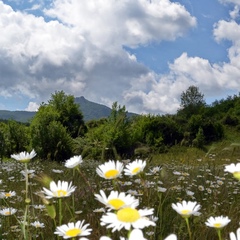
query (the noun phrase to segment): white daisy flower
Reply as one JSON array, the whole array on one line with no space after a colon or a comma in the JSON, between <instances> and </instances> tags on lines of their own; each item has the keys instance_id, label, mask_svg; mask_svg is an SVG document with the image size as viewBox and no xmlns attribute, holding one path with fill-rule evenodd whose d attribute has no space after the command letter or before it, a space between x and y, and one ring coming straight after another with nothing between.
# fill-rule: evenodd
<instances>
[{"instance_id":1,"label":"white daisy flower","mask_svg":"<svg viewBox=\"0 0 240 240\"><path fill-rule=\"evenodd\" d=\"M0 214L4 216L7 216L15 214L17 211L18 210L13 208L9 207L11 208L5 208L1 210L0 209Z\"/></svg>"},{"instance_id":2,"label":"white daisy flower","mask_svg":"<svg viewBox=\"0 0 240 240\"><path fill-rule=\"evenodd\" d=\"M33 205L34 208L40 210L42 210L46 208L45 205Z\"/></svg>"},{"instance_id":3,"label":"white daisy flower","mask_svg":"<svg viewBox=\"0 0 240 240\"><path fill-rule=\"evenodd\" d=\"M186 202L185 200L183 201L181 202L183 203L172 204L172 208L183 217L186 218L190 217L192 215L199 215L199 214L198 210L202 207L196 202L190 202L192 201Z\"/></svg>"},{"instance_id":4,"label":"white daisy flower","mask_svg":"<svg viewBox=\"0 0 240 240\"><path fill-rule=\"evenodd\" d=\"M130 230L132 226L134 228L142 229L145 227L151 226L155 226L155 223L147 218L146 216L154 214L153 213L154 209L148 209L138 210L134 208L128 207L116 211L118 212L115 213L109 212L102 216L101 221L101 225L103 226L107 225L107 228L112 228L112 232L116 231L116 230L120 231L123 228L127 229L125 230Z\"/></svg>"},{"instance_id":5,"label":"white daisy flower","mask_svg":"<svg viewBox=\"0 0 240 240\"><path fill-rule=\"evenodd\" d=\"M212 217L208 218L206 222L205 223L207 226L212 227L218 229L220 229L224 227L231 221L228 217L220 216L218 217Z\"/></svg>"},{"instance_id":6,"label":"white daisy flower","mask_svg":"<svg viewBox=\"0 0 240 240\"><path fill-rule=\"evenodd\" d=\"M12 154L11 157L12 158L22 163L27 163L33 158L37 155L35 151L36 150L32 150L30 153L23 151L25 152L21 152L18 154Z\"/></svg>"},{"instance_id":7,"label":"white daisy flower","mask_svg":"<svg viewBox=\"0 0 240 240\"><path fill-rule=\"evenodd\" d=\"M147 240L144 236L142 230L138 229L133 229L130 234L128 239L125 240L137 240L135 239L140 240ZM121 237L121 238L119 239L124 240L126 239Z\"/></svg>"},{"instance_id":8,"label":"white daisy flower","mask_svg":"<svg viewBox=\"0 0 240 240\"><path fill-rule=\"evenodd\" d=\"M177 236L175 234L171 234L166 238L164 239L166 240L177 240Z\"/></svg>"},{"instance_id":9,"label":"white daisy flower","mask_svg":"<svg viewBox=\"0 0 240 240\"><path fill-rule=\"evenodd\" d=\"M158 192L162 192L163 193L167 191L167 189L162 187L158 187L157 190Z\"/></svg>"},{"instance_id":10,"label":"white daisy flower","mask_svg":"<svg viewBox=\"0 0 240 240\"><path fill-rule=\"evenodd\" d=\"M101 177L107 179L114 179L120 176L123 170L124 165L120 162L111 160L103 164L98 166L96 170L97 174Z\"/></svg>"},{"instance_id":11,"label":"white daisy flower","mask_svg":"<svg viewBox=\"0 0 240 240\"><path fill-rule=\"evenodd\" d=\"M135 239L140 240L146 240L148 239L144 238L142 231L143 230L138 229L134 229L130 232L129 237L129 238L120 237L120 240L137 240ZM99 239L102 240L112 240L112 239L106 236L103 236Z\"/></svg>"},{"instance_id":12,"label":"white daisy flower","mask_svg":"<svg viewBox=\"0 0 240 240\"><path fill-rule=\"evenodd\" d=\"M65 162L65 167L70 168L74 168L79 165L83 162L82 157L80 154L79 156L75 156L69 159Z\"/></svg>"},{"instance_id":13,"label":"white daisy flower","mask_svg":"<svg viewBox=\"0 0 240 240\"><path fill-rule=\"evenodd\" d=\"M139 204L139 200L129 194L127 195L123 192L118 193L118 191L111 191L110 195L107 197L103 190L100 190L100 194L95 194L96 199L100 202L104 204L107 208L115 210L118 210L125 207L129 207L136 208Z\"/></svg>"},{"instance_id":14,"label":"white daisy flower","mask_svg":"<svg viewBox=\"0 0 240 240\"><path fill-rule=\"evenodd\" d=\"M124 169L125 175L129 175L130 176L136 175L144 170L144 169L146 165L146 161L144 161L140 159L136 159L136 160L126 165L126 169Z\"/></svg>"},{"instance_id":15,"label":"white daisy flower","mask_svg":"<svg viewBox=\"0 0 240 240\"><path fill-rule=\"evenodd\" d=\"M240 180L240 163L237 163L236 165L232 163L232 164L225 166L225 167L224 171L227 172L232 173L235 178L239 180Z\"/></svg>"},{"instance_id":16,"label":"white daisy flower","mask_svg":"<svg viewBox=\"0 0 240 240\"><path fill-rule=\"evenodd\" d=\"M127 239L123 237L120 237L120 240L147 240L144 236L142 230L138 229L134 229L130 232L129 237L128 239ZM172 234L168 236L165 240L177 240L177 239L176 235ZM106 236L103 236L99 239L102 240L112 240L112 239Z\"/></svg>"},{"instance_id":17,"label":"white daisy flower","mask_svg":"<svg viewBox=\"0 0 240 240\"><path fill-rule=\"evenodd\" d=\"M111 238L106 236L102 236L102 238L101 236L99 240L113 240Z\"/></svg>"},{"instance_id":18,"label":"white daisy flower","mask_svg":"<svg viewBox=\"0 0 240 240\"><path fill-rule=\"evenodd\" d=\"M16 196L16 192L14 191L10 191L8 192L1 192L0 194L0 198L9 198L15 196Z\"/></svg>"},{"instance_id":19,"label":"white daisy flower","mask_svg":"<svg viewBox=\"0 0 240 240\"><path fill-rule=\"evenodd\" d=\"M230 240L240 240L240 228L238 228L236 232L236 236L235 233L232 232L228 235L230 236Z\"/></svg>"},{"instance_id":20,"label":"white daisy flower","mask_svg":"<svg viewBox=\"0 0 240 240\"><path fill-rule=\"evenodd\" d=\"M28 168L26 172L26 170L22 170L20 173L26 178L27 174L30 178L34 177L35 170L28 170Z\"/></svg>"},{"instance_id":21,"label":"white daisy flower","mask_svg":"<svg viewBox=\"0 0 240 240\"><path fill-rule=\"evenodd\" d=\"M31 223L31 226L34 226L36 228L44 228L45 227L44 223L40 223L39 221L34 221L36 222Z\"/></svg>"},{"instance_id":22,"label":"white daisy flower","mask_svg":"<svg viewBox=\"0 0 240 240\"><path fill-rule=\"evenodd\" d=\"M53 181L50 182L50 190L47 189L43 187L43 191L46 196L46 198L50 199L51 198L58 198L67 197L69 196L75 191L76 187L74 186L72 186L72 182L68 183L69 182L61 181L59 180L57 184Z\"/></svg>"},{"instance_id":23,"label":"white daisy flower","mask_svg":"<svg viewBox=\"0 0 240 240\"><path fill-rule=\"evenodd\" d=\"M155 174L161 171L162 170L162 166L158 166L154 167L151 169L150 170L151 173L154 174Z\"/></svg>"},{"instance_id":24,"label":"white daisy flower","mask_svg":"<svg viewBox=\"0 0 240 240\"><path fill-rule=\"evenodd\" d=\"M52 169L52 172L57 173L63 173L63 170L56 169Z\"/></svg>"},{"instance_id":25,"label":"white daisy flower","mask_svg":"<svg viewBox=\"0 0 240 240\"><path fill-rule=\"evenodd\" d=\"M88 229L86 228L90 225L89 224L85 224L84 226L84 220L82 221L77 221L76 223L72 222L67 224L62 225L56 228L56 231L53 233L63 237L65 239L77 237L82 236L86 236L91 234L92 229Z\"/></svg>"}]
</instances>

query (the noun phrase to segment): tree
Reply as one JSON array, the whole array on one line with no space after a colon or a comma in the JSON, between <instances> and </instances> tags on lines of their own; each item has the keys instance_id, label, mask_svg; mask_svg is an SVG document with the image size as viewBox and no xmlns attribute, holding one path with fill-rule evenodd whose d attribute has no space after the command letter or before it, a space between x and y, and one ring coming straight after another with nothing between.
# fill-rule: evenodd
<instances>
[{"instance_id":1,"label":"tree","mask_svg":"<svg viewBox=\"0 0 240 240\"><path fill-rule=\"evenodd\" d=\"M54 93L48 103L49 104L42 104L32 120L30 127L31 130L32 146L38 153L39 157L45 159L49 159L58 161L62 161L70 157L73 153L72 146L72 139L78 136L83 134L85 130L85 125L83 120L83 116L79 108L79 105L75 104L74 97L70 95L67 95L62 91Z\"/></svg>"},{"instance_id":2,"label":"tree","mask_svg":"<svg viewBox=\"0 0 240 240\"><path fill-rule=\"evenodd\" d=\"M54 109L50 106L46 105L41 105L37 113L32 121L30 126L31 132L32 147L35 149L39 157L43 159L61 161L65 160L71 157L72 153L72 140L71 136L67 132L66 127L64 127L58 119L60 114Z\"/></svg>"},{"instance_id":3,"label":"tree","mask_svg":"<svg viewBox=\"0 0 240 240\"><path fill-rule=\"evenodd\" d=\"M132 146L131 137L129 126L130 126L126 111L125 106L121 106L115 101L112 106L112 110L109 117L98 121L92 121L87 124L89 128L84 138L84 140L79 138L74 141L75 145L75 150L79 149L80 151L82 148L82 155L90 157L101 157L102 160L112 158L117 159L121 159L122 156L126 157L128 156Z\"/></svg>"},{"instance_id":4,"label":"tree","mask_svg":"<svg viewBox=\"0 0 240 240\"><path fill-rule=\"evenodd\" d=\"M205 142L205 138L203 130L200 126L198 132L196 135L196 137L193 141L193 145L199 148L203 148Z\"/></svg>"},{"instance_id":5,"label":"tree","mask_svg":"<svg viewBox=\"0 0 240 240\"><path fill-rule=\"evenodd\" d=\"M5 138L5 146L7 151L7 155L9 155L13 153L17 153L22 151L26 151L28 146L30 142L28 128L27 126L21 123L17 122L13 120L9 120L6 125Z\"/></svg>"},{"instance_id":6,"label":"tree","mask_svg":"<svg viewBox=\"0 0 240 240\"><path fill-rule=\"evenodd\" d=\"M86 129L83 118L82 111L81 113L79 104L75 104L74 96L70 95L66 95L63 91L58 91L51 95L51 99L48 101L48 105L50 106L57 111L59 115L58 119L67 130L71 137L75 138L80 135L82 135L85 133Z\"/></svg>"},{"instance_id":7,"label":"tree","mask_svg":"<svg viewBox=\"0 0 240 240\"><path fill-rule=\"evenodd\" d=\"M201 108L205 106L206 104L205 100L204 99L204 94L203 94L200 92L198 87L191 85L186 91L181 94L181 108L178 112L178 113L182 113L188 117L189 117L194 114L198 114L200 112Z\"/></svg>"}]
</instances>

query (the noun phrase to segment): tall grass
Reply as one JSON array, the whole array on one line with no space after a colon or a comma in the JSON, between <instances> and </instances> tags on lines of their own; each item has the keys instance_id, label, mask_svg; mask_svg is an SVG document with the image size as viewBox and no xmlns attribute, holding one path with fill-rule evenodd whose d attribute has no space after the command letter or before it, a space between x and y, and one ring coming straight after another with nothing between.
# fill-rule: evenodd
<instances>
[{"instance_id":1,"label":"tall grass","mask_svg":"<svg viewBox=\"0 0 240 240\"><path fill-rule=\"evenodd\" d=\"M94 193L104 190L107 195L112 190L131 193L139 199L140 204L139 208L154 208L154 214L153 219L156 223L156 227L150 227L143 230L146 238L160 240L165 238L171 233L175 233L180 240L189 239L188 233L185 221L172 209L171 204L184 200L198 202L201 206L201 215L190 217L189 222L192 234L192 239L199 240L211 240L218 239L215 230L206 226L205 222L211 216L227 216L232 220L222 231L222 239L229 239L229 232L235 231L239 226L240 204L240 183L229 174L224 172L224 165L240 161L236 156L217 154L213 151L208 154L198 152L194 158L187 152L181 155L173 154L155 158L148 162L143 174L132 177L128 177L123 174L113 186L112 181L100 178L96 173L96 169L101 163L96 160L86 160L80 166L81 175L77 170L73 175L73 170L55 162L42 161L33 159L28 165L28 169L36 171L29 176L28 182L29 186L28 193L30 199L26 230L28 234L28 239L61 239L53 233L59 224L59 204L57 200L50 201L51 205L47 205L39 194L43 187L43 180L47 183L51 179L57 182L58 180L72 182L77 187L73 197L62 198L62 224L84 219L93 230L88 239L98 240L102 235L109 235L114 239L119 239L119 236L127 236L127 230L112 233L110 229L100 225L100 219L103 214L104 206L94 198ZM1 179L0 192L16 191L16 196L0 199L0 208L11 207L17 209L16 214L9 216L0 216L1 226L0 239L25 239L20 225L24 219L25 204L25 177L21 172L25 165L9 159L0 166ZM45 228L35 228L30 224L37 220L44 224ZM156 165L162 165L162 170L154 172ZM51 211L55 211L56 215L51 215Z\"/></svg>"}]
</instances>

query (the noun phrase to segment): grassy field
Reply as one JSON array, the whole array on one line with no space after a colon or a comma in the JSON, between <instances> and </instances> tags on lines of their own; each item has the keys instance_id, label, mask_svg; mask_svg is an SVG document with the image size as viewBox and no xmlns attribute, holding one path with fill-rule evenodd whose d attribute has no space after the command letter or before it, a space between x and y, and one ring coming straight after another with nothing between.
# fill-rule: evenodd
<instances>
[{"instance_id":1,"label":"grassy field","mask_svg":"<svg viewBox=\"0 0 240 240\"><path fill-rule=\"evenodd\" d=\"M25 171L26 164L20 163L12 159L4 161L0 168L1 176L0 191L4 194L15 190L16 196L1 197L1 209L12 207L18 211L11 216L0 216L1 224L0 239L7 239L11 240L20 239L29 239L63 239L53 233L59 225L84 219L93 232L86 238L96 240L103 236L109 235L112 239L117 239L121 236L126 237L129 231L123 229L113 232L100 224L100 219L107 212L103 204L96 200L93 194L99 194L101 189L108 195L113 190L130 194L139 200L138 209L153 208L155 213L149 218L157 224L143 229L145 239L163 239L174 232L180 240L189 239L186 223L178 213L172 209L172 203L184 201L196 201L201 207L199 216L190 216L189 221L193 240L210 240L219 239L214 228L207 227L205 223L210 216L227 216L232 220L222 231L222 239L229 239L229 232L235 232L239 226L240 190L239 182L229 173L224 172L224 166L240 161L238 144L231 145L231 141L209 147L205 151L201 151L194 148L173 148L170 153L155 156L150 160L146 159L147 164L142 173L132 177L124 175L114 180L107 180L100 177L96 172L96 168L102 163L96 160L85 160L80 166L80 171L75 171L55 162L40 161L34 158L27 164L28 174L28 193L29 202L26 204L26 178L21 171ZM77 190L70 196L63 198L61 202L57 198L49 199L46 206L46 200L41 193L44 187L48 188L50 180L59 181L72 181ZM44 224L43 228L31 226L34 220ZM163 167L159 172L156 167L160 165ZM24 229L20 227L25 220L26 222Z\"/></svg>"}]
</instances>

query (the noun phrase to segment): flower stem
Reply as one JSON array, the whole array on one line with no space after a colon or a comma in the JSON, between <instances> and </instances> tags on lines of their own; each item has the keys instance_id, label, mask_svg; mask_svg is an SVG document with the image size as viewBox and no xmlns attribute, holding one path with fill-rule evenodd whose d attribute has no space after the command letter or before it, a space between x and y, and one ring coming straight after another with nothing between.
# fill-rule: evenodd
<instances>
[{"instance_id":1,"label":"flower stem","mask_svg":"<svg viewBox=\"0 0 240 240\"><path fill-rule=\"evenodd\" d=\"M192 235L189 224L189 220L187 216L185 219L187 226L189 237L190 240L192 240Z\"/></svg>"},{"instance_id":2,"label":"flower stem","mask_svg":"<svg viewBox=\"0 0 240 240\"><path fill-rule=\"evenodd\" d=\"M25 174L26 188L26 199L28 199L28 170L27 163L25 163Z\"/></svg>"},{"instance_id":3,"label":"flower stem","mask_svg":"<svg viewBox=\"0 0 240 240\"><path fill-rule=\"evenodd\" d=\"M61 225L62 221L62 200L60 197L58 202L59 206L59 225Z\"/></svg>"},{"instance_id":4,"label":"flower stem","mask_svg":"<svg viewBox=\"0 0 240 240\"><path fill-rule=\"evenodd\" d=\"M217 229L217 232L219 240L222 240L221 233L221 229Z\"/></svg>"}]
</instances>

